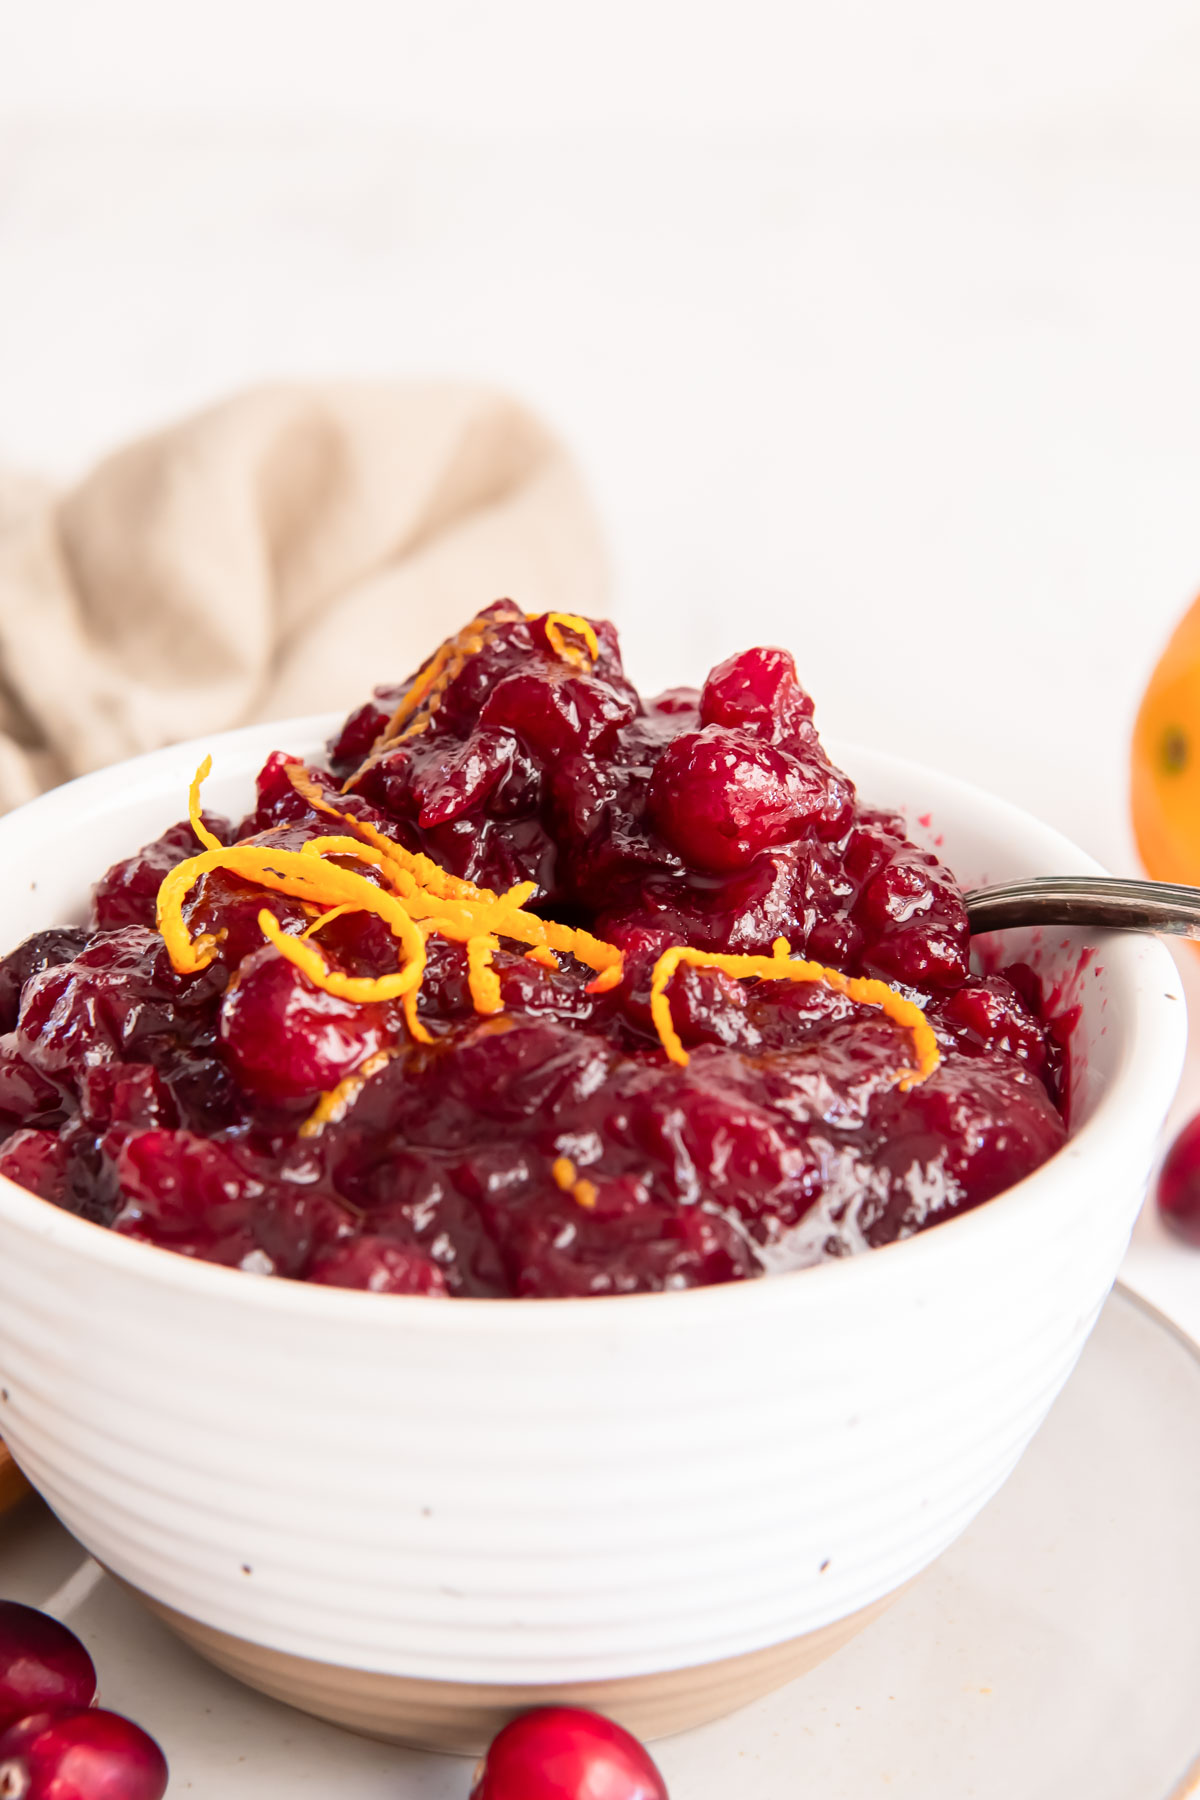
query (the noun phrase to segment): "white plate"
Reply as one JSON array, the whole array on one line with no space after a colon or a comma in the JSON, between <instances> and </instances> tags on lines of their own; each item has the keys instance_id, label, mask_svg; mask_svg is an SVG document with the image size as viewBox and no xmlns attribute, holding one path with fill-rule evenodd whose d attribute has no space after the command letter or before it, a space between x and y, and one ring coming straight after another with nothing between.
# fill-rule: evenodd
<instances>
[{"instance_id":1,"label":"white plate","mask_svg":"<svg viewBox=\"0 0 1200 1800\"><path fill-rule=\"evenodd\" d=\"M811 1675L733 1717L657 1746L656 1755L678 1800L1048 1800L1177 1800L1200 1791L1200 1771L1186 1775L1200 1742L1200 1355L1148 1306L1119 1289L1110 1301L1070 1383L1010 1482L958 1543L872 1628ZM172 1766L171 1794L210 1800L282 1800L331 1794L349 1800L466 1800L471 1764L374 1745L261 1698L199 1662L108 1581L44 1509L31 1505L0 1528L0 1591L68 1618L97 1659L105 1703L138 1718L161 1739Z\"/></svg>"}]
</instances>

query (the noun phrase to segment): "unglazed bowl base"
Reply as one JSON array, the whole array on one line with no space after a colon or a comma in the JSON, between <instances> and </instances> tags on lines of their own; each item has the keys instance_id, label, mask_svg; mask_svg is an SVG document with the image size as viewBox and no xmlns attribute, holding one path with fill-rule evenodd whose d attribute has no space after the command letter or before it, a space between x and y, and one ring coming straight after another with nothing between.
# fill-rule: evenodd
<instances>
[{"instance_id":1,"label":"unglazed bowl base","mask_svg":"<svg viewBox=\"0 0 1200 1800\"><path fill-rule=\"evenodd\" d=\"M504 1723L532 1706L569 1704L592 1708L616 1720L642 1740L667 1736L727 1715L805 1674L855 1636L889 1605L902 1589L842 1619L779 1645L698 1666L622 1679L506 1686L396 1676L323 1663L264 1647L195 1621L135 1588L129 1591L200 1655L247 1685L300 1710L374 1739L423 1750L462 1755L481 1753Z\"/></svg>"},{"instance_id":2,"label":"unglazed bowl base","mask_svg":"<svg viewBox=\"0 0 1200 1800\"><path fill-rule=\"evenodd\" d=\"M28 1496L31 1491L29 1484L5 1445L0 1440L0 1514L5 1513Z\"/></svg>"}]
</instances>

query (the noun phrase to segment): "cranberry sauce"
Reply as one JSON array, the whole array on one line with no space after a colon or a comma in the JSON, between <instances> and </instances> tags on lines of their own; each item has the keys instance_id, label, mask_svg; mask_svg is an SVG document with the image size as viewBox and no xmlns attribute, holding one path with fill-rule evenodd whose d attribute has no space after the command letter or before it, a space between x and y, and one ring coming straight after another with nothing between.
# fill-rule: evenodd
<instances>
[{"instance_id":1,"label":"cranberry sauce","mask_svg":"<svg viewBox=\"0 0 1200 1800\"><path fill-rule=\"evenodd\" d=\"M184 914L191 936L216 935L216 957L197 973L178 973L154 920L162 875L200 847L186 822L107 873L96 888L88 929L39 932L0 963L0 1170L42 1197L126 1235L219 1263L342 1287L439 1296L599 1295L733 1281L889 1242L983 1202L1040 1166L1063 1143L1059 1057L1027 975L972 977L963 899L950 872L908 840L901 817L866 806L824 753L788 653L753 648L717 666L703 687L642 701L624 675L613 627L533 618L504 601L488 609L407 683L376 691L297 786L294 757L272 755L259 775L256 809L238 826L206 818L217 840L290 850L347 827L313 805L319 798L456 876L490 889L537 883L526 907L618 946L623 977L609 988L570 954L537 958L505 938L493 956L502 1009L480 1014L464 945L431 931L416 1013L429 1043L415 1041L397 999L351 1000L323 990L264 938L258 915L266 906L287 935L307 930L315 909L229 868L209 868L189 892ZM668 1059L651 1015L651 971L669 945L764 956L784 937L793 956L891 984L922 1008L942 1051L935 1073L904 1092L896 1077L913 1059L910 1030L818 980L737 980L718 968L681 966L666 993L688 1065ZM329 967L353 978L395 973L400 947L381 916L350 910L323 923L318 941Z\"/></svg>"}]
</instances>

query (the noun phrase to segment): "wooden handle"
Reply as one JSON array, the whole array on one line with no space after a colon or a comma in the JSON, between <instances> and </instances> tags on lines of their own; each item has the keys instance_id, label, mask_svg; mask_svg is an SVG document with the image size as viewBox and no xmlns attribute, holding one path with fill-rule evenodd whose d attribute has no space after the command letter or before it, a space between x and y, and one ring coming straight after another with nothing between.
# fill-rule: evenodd
<instances>
[{"instance_id":1,"label":"wooden handle","mask_svg":"<svg viewBox=\"0 0 1200 1800\"><path fill-rule=\"evenodd\" d=\"M32 1490L4 1444L0 1440L0 1515L6 1513Z\"/></svg>"}]
</instances>

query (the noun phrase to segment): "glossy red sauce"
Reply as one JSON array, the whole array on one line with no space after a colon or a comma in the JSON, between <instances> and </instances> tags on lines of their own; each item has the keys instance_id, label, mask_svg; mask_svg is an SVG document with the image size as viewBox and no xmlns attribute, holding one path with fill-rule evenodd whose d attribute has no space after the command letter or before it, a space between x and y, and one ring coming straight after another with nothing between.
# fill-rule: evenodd
<instances>
[{"instance_id":1,"label":"glossy red sauce","mask_svg":"<svg viewBox=\"0 0 1200 1800\"><path fill-rule=\"evenodd\" d=\"M381 690L346 721L315 778L339 805L456 874L492 888L536 880L535 910L589 930L623 949L625 978L611 993L588 993L593 972L564 956L556 972L505 946L496 958L505 1010L480 1018L470 1000L463 947L432 936L419 1010L434 1045L412 1043L397 1003L351 1004L321 991L263 940L257 913L266 903L290 932L310 923L301 905L218 869L198 882L187 905L190 929L222 932L218 961L197 975L177 975L153 921L161 876L199 847L186 821L100 879L86 928L40 932L0 962L0 1170L46 1199L120 1232L200 1258L298 1279L383 1292L483 1296L600 1295L734 1281L890 1242L986 1201L1042 1164L1063 1143L1060 1048L1041 1017L1038 984L1026 969L972 978L964 903L951 871L909 841L902 818L866 804L825 755L788 653L754 648L718 666L700 691L680 689L643 702L623 673L614 629L598 623L599 657L565 660L539 621L502 602L484 614L483 639L417 731L381 748L381 733L412 682ZM669 944L764 954L783 935L795 955L894 984L923 1007L943 1051L939 1069L907 1094L894 1081L912 1053L905 1029L819 984L735 980L714 970L681 968L669 996L690 1065L669 1062L649 1018L650 970ZM278 754L260 772L256 808L240 825L209 819L220 838L294 848L331 827L295 790ZM379 918L357 912L327 925L320 941L334 967L368 976L396 968L397 944ZM312 1136L299 1133L319 1096L381 1049L395 1052L338 1118ZM552 1173L564 1157L589 1184L585 1205Z\"/></svg>"}]
</instances>

